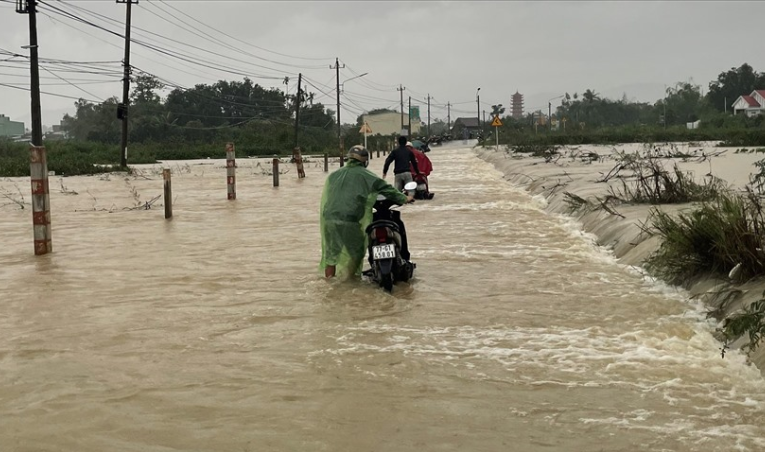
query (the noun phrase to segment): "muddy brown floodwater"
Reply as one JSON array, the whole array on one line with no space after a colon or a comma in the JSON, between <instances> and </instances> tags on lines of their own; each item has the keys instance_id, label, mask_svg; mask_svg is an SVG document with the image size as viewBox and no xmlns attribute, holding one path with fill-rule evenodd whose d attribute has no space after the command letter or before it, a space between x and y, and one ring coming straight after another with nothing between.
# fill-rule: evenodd
<instances>
[{"instance_id":1,"label":"muddy brown floodwater","mask_svg":"<svg viewBox=\"0 0 765 452\"><path fill-rule=\"evenodd\" d=\"M619 265L570 219L545 214L543 201L512 185L467 147L434 148L431 186L436 198L401 207L417 269L412 285L398 285L391 296L365 282L326 282L319 274L318 204L325 175L319 159L307 164L307 179L298 180L292 167L276 190L256 160L238 159L237 201L226 201L225 160L173 162L174 220L165 222L159 199L151 210L125 210L162 193L160 166L140 166L142 176L51 177L54 254L33 256L30 206L3 205L0 216L0 450L13 452L326 451L765 451L765 386L759 372L734 353L722 360L704 311L680 291L658 284L635 269ZM27 179L2 179L0 189L13 194L18 186L29 201ZM369 168L380 174L383 159L375 159Z\"/></svg>"}]
</instances>

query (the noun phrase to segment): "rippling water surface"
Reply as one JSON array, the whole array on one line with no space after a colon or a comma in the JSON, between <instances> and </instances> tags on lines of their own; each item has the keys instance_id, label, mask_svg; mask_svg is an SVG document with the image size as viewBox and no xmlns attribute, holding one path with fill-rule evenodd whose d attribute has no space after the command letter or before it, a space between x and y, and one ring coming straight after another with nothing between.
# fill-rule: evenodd
<instances>
[{"instance_id":1,"label":"rippling water surface","mask_svg":"<svg viewBox=\"0 0 765 452\"><path fill-rule=\"evenodd\" d=\"M51 177L54 254L33 257L30 210L4 205L0 214L0 451L435 451L765 451L765 386L759 372L735 354L722 359L702 310L678 292L651 282L635 270L618 265L607 251L597 248L573 221L544 213L544 202L507 183L491 165L478 159L470 149L442 148L432 151L434 200L403 206L413 259L418 265L412 285L398 285L391 296L364 282L326 282L319 275L318 203L325 175L318 161L308 164L306 179L298 181L292 168L277 189L255 160L239 159L237 201L226 201L225 161L173 162L174 220L165 222L159 199L151 210L127 209L163 193L159 166L142 166L141 176ZM4 179L0 187L7 194L20 189L28 201L28 180ZM374 159L370 168L380 174L383 159Z\"/></svg>"}]
</instances>

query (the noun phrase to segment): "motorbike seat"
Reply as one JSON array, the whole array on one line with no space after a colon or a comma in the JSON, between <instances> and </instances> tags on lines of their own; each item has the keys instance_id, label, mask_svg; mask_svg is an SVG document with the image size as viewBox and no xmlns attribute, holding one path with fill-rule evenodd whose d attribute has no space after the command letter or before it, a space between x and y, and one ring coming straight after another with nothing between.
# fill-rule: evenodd
<instances>
[{"instance_id":1,"label":"motorbike seat","mask_svg":"<svg viewBox=\"0 0 765 452\"><path fill-rule=\"evenodd\" d=\"M400 248L402 245L402 240L399 228L395 222L387 220L378 220L369 225L366 229L366 233L372 238L374 239L374 229L382 227L386 228L390 237L392 237L396 245Z\"/></svg>"},{"instance_id":2,"label":"motorbike seat","mask_svg":"<svg viewBox=\"0 0 765 452\"><path fill-rule=\"evenodd\" d=\"M365 231L368 235L374 229L378 227L386 227L392 230L397 233L400 232L398 226L395 222L388 220L376 220L371 223L366 229Z\"/></svg>"}]
</instances>

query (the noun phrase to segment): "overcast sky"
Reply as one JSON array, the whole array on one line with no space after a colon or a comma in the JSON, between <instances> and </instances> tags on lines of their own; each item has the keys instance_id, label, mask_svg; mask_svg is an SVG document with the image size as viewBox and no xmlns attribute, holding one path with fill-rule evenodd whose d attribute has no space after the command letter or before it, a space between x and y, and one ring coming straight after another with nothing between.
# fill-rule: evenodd
<instances>
[{"instance_id":1,"label":"overcast sky","mask_svg":"<svg viewBox=\"0 0 765 452\"><path fill-rule=\"evenodd\" d=\"M480 87L481 111L499 102L509 107L511 94L517 90L526 96L526 110L547 109L548 100L564 93L581 92L589 88L605 96L652 102L663 95L664 87L689 79L705 88L721 72L746 62L759 71L765 71L765 54L761 50L765 2L703 1L478 2L316 1L309 2L140 0L133 8L133 38L195 62L183 61L133 43L130 64L183 87L220 80L241 80L246 73L256 83L295 92L298 72L302 72L319 101L335 109L335 71L328 68L339 57L341 82L364 72L368 75L344 83L342 122L353 122L359 113L375 108L399 108L399 84L406 88L403 101L421 105L422 119L427 120L426 95L432 95L431 118L446 118L446 102L454 104L451 117L476 116L476 89ZM122 34L126 7L111 0L43 1L38 18L39 58L81 61L113 61L86 70L100 74L87 74L40 70L45 92L97 100L121 95L120 64L123 54L122 38L67 18L51 8L58 8ZM28 18L15 12L13 2L0 0L0 49L28 55ZM29 124L29 92L0 85L0 112ZM74 113L73 99L42 95L44 125L56 124L65 112ZM28 84L28 66L19 58L0 63L0 84Z\"/></svg>"}]
</instances>

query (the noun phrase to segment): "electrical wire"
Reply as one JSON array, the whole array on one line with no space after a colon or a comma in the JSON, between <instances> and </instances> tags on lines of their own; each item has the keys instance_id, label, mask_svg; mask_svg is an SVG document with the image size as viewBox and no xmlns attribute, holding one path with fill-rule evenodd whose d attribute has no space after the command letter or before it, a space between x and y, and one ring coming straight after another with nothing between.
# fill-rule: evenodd
<instances>
[{"instance_id":1,"label":"electrical wire","mask_svg":"<svg viewBox=\"0 0 765 452\"><path fill-rule=\"evenodd\" d=\"M178 52L173 53L173 51L136 39L131 38L131 42L167 56L201 66L219 71L237 75L263 79L282 79L282 77L278 77L252 73L238 68L226 67L222 63L212 62L212 64L219 64L218 67L203 63L197 56L192 56ZM43 5L57 14L61 15L66 18L88 25L106 32L110 34L124 39L124 35L79 17L69 12L55 6L53 6L42 0L38 0L38 5Z\"/></svg>"},{"instance_id":2,"label":"electrical wire","mask_svg":"<svg viewBox=\"0 0 765 452\"><path fill-rule=\"evenodd\" d=\"M325 66L312 65L314 66L298 65L277 61L261 57L233 46L222 44L220 40L197 28L189 24L170 12L164 9L154 1L149 3L148 3L176 20L190 27L197 32L209 37L212 42L223 47L233 50L250 57L275 64L289 67L307 69L317 69L322 68ZM184 13L163 0L160 0L161 3L174 10L212 29L213 28ZM178 26L176 22L174 25Z\"/></svg>"},{"instance_id":3,"label":"electrical wire","mask_svg":"<svg viewBox=\"0 0 765 452\"><path fill-rule=\"evenodd\" d=\"M141 53L136 50L132 50L136 55L161 66L186 74L188 74L189 70L182 69L152 58ZM57 23L73 29L88 36L98 39L101 39L94 35L71 24L62 21L54 17L44 13L40 13ZM218 76L182 62L178 62L179 65L193 70L198 74L203 74L208 76L212 79L218 79ZM114 44L107 41L102 41L103 43L117 48L123 51L123 47Z\"/></svg>"},{"instance_id":4,"label":"electrical wire","mask_svg":"<svg viewBox=\"0 0 765 452\"><path fill-rule=\"evenodd\" d=\"M281 56L294 59L310 60L315 61L327 61L332 59L330 58L302 57L289 55L277 52L261 47L252 44L230 35L224 32L214 28L202 22L180 10L172 6L167 2L163 0L159 0L167 6L175 10L198 23L216 31L221 34L241 43L251 46L251 47Z\"/></svg>"},{"instance_id":5,"label":"electrical wire","mask_svg":"<svg viewBox=\"0 0 765 452\"><path fill-rule=\"evenodd\" d=\"M40 94L43 94L58 97L79 100L81 99L90 102L95 103L99 102L99 101L77 97L70 96L54 93L44 91L40 91ZM31 91L31 88L26 88L3 83L0 83L0 86L3 86L11 88L16 89L27 91Z\"/></svg>"}]
</instances>

